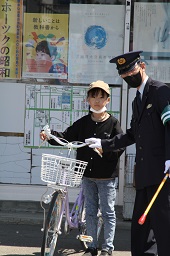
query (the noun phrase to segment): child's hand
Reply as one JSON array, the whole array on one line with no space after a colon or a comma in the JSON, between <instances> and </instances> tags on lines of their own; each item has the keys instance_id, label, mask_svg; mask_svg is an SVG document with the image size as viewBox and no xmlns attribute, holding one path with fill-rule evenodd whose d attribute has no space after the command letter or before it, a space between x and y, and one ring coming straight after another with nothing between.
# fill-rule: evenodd
<instances>
[{"instance_id":1,"label":"child's hand","mask_svg":"<svg viewBox=\"0 0 170 256\"><path fill-rule=\"evenodd\" d=\"M42 132L41 130L40 135L41 140L45 141L46 140L48 139L47 136L43 130Z\"/></svg>"}]
</instances>

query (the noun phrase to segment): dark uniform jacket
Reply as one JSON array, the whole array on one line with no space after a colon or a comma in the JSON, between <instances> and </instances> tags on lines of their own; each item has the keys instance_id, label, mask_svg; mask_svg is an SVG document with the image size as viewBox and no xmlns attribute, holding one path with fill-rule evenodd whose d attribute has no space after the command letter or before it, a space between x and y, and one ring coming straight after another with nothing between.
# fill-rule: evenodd
<instances>
[{"instance_id":1,"label":"dark uniform jacket","mask_svg":"<svg viewBox=\"0 0 170 256\"><path fill-rule=\"evenodd\" d=\"M68 127L63 133L60 133L53 131L51 133L57 136L65 139L70 142L77 141L84 142L86 138L94 137L99 138L97 137L104 139L108 138L112 138L116 135L122 132L120 125L118 121L115 117L111 116L106 120L102 122L96 122L91 119L91 115L89 114L74 122L72 126ZM85 177L96 178L111 178L116 176L117 165L119 157L122 154L123 150L119 150L116 152L110 152L104 153L102 158L91 148L87 146L77 149L77 159L88 162L84 175ZM57 145L56 141L52 140L47 141L52 145Z\"/></svg>"},{"instance_id":2,"label":"dark uniform jacket","mask_svg":"<svg viewBox=\"0 0 170 256\"><path fill-rule=\"evenodd\" d=\"M167 85L149 78L145 86L142 99L142 109L139 115L138 113L136 97L132 104L132 117L130 127L131 128L127 130L126 134L117 136L113 139L101 141L104 153L105 152L123 147L136 143L136 160L135 181L136 189L141 189L148 186L159 184L164 177L165 161L170 159L170 120L164 125L161 119L161 115L164 109L169 105L170 101L170 89Z\"/></svg>"}]
</instances>

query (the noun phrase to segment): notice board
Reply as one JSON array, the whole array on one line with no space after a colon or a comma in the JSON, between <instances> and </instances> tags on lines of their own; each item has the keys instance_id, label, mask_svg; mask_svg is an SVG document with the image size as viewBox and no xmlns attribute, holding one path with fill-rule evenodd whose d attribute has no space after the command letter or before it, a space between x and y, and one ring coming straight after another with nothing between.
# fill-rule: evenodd
<instances>
[{"instance_id":1,"label":"notice board","mask_svg":"<svg viewBox=\"0 0 170 256\"><path fill-rule=\"evenodd\" d=\"M25 116L25 122L24 145L27 147L38 147L42 142L39 135L41 131L46 124L49 124L50 128L59 132L62 132L75 121L83 116L88 114L89 110L89 106L86 100L88 86L78 86L56 85L58 86L50 85L26 85ZM111 90L111 100L107 107L108 112L112 114L119 120L120 116L120 87L112 87ZM47 143L42 146L45 147L52 147Z\"/></svg>"}]
</instances>

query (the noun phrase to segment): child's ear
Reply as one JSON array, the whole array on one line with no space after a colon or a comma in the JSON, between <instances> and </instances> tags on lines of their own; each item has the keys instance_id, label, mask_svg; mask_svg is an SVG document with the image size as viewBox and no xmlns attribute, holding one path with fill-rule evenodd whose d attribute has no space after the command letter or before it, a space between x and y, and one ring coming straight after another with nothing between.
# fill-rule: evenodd
<instances>
[{"instance_id":1,"label":"child's ear","mask_svg":"<svg viewBox=\"0 0 170 256\"><path fill-rule=\"evenodd\" d=\"M107 100L106 104L108 104L110 101L110 97L108 97Z\"/></svg>"}]
</instances>

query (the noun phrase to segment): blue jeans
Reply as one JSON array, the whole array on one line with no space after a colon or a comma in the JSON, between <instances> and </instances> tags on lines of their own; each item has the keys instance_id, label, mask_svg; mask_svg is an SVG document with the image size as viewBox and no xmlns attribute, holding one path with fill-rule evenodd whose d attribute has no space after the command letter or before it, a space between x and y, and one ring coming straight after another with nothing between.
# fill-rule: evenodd
<instances>
[{"instance_id":1,"label":"blue jeans","mask_svg":"<svg viewBox=\"0 0 170 256\"><path fill-rule=\"evenodd\" d=\"M93 247L96 248L98 247L97 234L97 216L99 205L100 202L100 209L102 213L102 217L104 222L104 242L102 245L102 249L110 250L114 250L113 242L115 234L116 221L115 206L116 193L115 184L115 179L106 180L94 179L83 177L83 187L85 199L86 211L86 215L87 235L94 237L93 238L93 242L89 243L89 247Z\"/></svg>"}]
</instances>

